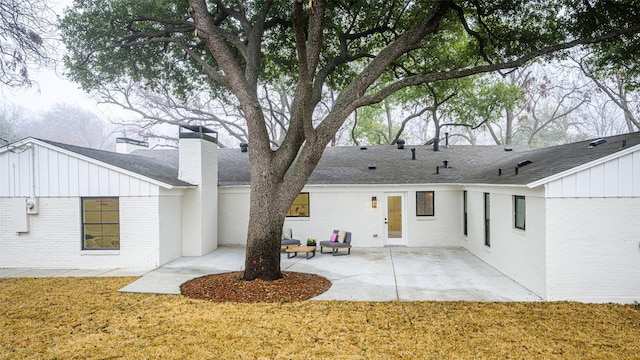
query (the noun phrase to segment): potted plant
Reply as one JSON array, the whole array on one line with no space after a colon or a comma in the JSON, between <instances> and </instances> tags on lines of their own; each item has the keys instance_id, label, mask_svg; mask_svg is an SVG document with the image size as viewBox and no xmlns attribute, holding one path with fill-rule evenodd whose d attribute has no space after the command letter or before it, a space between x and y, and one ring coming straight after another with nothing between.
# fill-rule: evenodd
<instances>
[{"instance_id":1,"label":"potted plant","mask_svg":"<svg viewBox=\"0 0 640 360\"><path fill-rule=\"evenodd\" d=\"M307 246L316 246L316 240L313 238L308 238L307 241Z\"/></svg>"}]
</instances>

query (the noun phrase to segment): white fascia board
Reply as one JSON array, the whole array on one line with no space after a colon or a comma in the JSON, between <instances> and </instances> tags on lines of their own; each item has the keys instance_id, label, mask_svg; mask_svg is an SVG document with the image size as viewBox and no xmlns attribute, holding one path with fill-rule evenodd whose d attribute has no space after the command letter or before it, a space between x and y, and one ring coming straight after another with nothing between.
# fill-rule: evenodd
<instances>
[{"instance_id":1,"label":"white fascia board","mask_svg":"<svg viewBox=\"0 0 640 360\"><path fill-rule=\"evenodd\" d=\"M51 150L57 151L66 155L74 157L91 163L135 178L167 189L182 188L192 188L187 186L176 186L165 183L142 175L98 160L73 152L33 138L28 138L20 141L26 144L30 142Z\"/></svg>"},{"instance_id":2,"label":"white fascia board","mask_svg":"<svg viewBox=\"0 0 640 360\"><path fill-rule=\"evenodd\" d=\"M527 184L528 188L532 188L546 184L564 177L570 175L604 163L621 157L623 156L640 150L640 145L636 145L623 150L622 150L592 161L575 167L553 175L547 177Z\"/></svg>"},{"instance_id":3,"label":"white fascia board","mask_svg":"<svg viewBox=\"0 0 640 360\"><path fill-rule=\"evenodd\" d=\"M28 137L9 144L3 145L0 149L0 154L11 151L15 149L18 149L23 147L29 143L34 142L37 140L30 137Z\"/></svg>"}]
</instances>

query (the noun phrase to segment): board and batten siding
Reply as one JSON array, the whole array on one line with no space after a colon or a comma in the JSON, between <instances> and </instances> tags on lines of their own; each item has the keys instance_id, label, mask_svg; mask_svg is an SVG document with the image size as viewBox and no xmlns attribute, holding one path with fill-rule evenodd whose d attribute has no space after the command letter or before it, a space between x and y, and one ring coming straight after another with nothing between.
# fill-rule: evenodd
<instances>
[{"instance_id":1,"label":"board and batten siding","mask_svg":"<svg viewBox=\"0 0 640 360\"><path fill-rule=\"evenodd\" d=\"M107 166L102 166L77 156L71 156L65 152L32 143L31 147L21 147L13 152L9 151L0 154L0 197L71 197L78 196L82 197L99 196L158 196L160 186Z\"/></svg>"},{"instance_id":2,"label":"board and batten siding","mask_svg":"<svg viewBox=\"0 0 640 360\"><path fill-rule=\"evenodd\" d=\"M547 300L571 300L589 302L609 302L632 303L640 300L640 153L637 148L633 151L549 181L547 186L547 288Z\"/></svg>"},{"instance_id":3,"label":"board and batten siding","mask_svg":"<svg viewBox=\"0 0 640 360\"><path fill-rule=\"evenodd\" d=\"M2 241L0 255L0 266L11 268L111 268L116 267L153 268L181 256L182 210L183 189L167 189L140 176L49 145L36 140L0 153L0 237ZM120 217L120 250L82 250L82 226L81 197L118 197ZM26 212L17 216L14 207L18 200L25 200L30 197L37 198L38 210L35 214L27 214L25 206L17 210ZM22 229L16 229L16 218L25 219L27 225Z\"/></svg>"},{"instance_id":4,"label":"board and batten siding","mask_svg":"<svg viewBox=\"0 0 640 360\"><path fill-rule=\"evenodd\" d=\"M547 198L569 198L576 197L580 198L593 197L640 197L640 151L636 151L588 168L578 171L548 182L546 189L546 194Z\"/></svg>"}]
</instances>

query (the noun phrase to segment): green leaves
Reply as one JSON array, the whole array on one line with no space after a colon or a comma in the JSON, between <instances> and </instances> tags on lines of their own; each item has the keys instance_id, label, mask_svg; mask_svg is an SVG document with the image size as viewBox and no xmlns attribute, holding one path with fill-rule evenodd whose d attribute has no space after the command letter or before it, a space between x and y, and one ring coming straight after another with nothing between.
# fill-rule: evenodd
<instances>
[{"instance_id":1,"label":"green leaves","mask_svg":"<svg viewBox=\"0 0 640 360\"><path fill-rule=\"evenodd\" d=\"M216 92L221 90L220 69L206 44L195 33L193 21L188 17L188 1L140 1L76 0L71 8L66 11L60 23L64 42L70 52L64 60L70 69L69 76L88 90L101 84L130 79L142 82L150 89L161 84L180 95L196 90L209 89ZM560 43L586 37L602 36L612 31L623 31L640 26L640 5L629 1L586 2L579 0L502 0L474 1L468 0L447 4L449 9L438 25L438 31L425 37L393 61L382 74L372 74L377 80L374 84L385 84L423 74L444 74L512 60ZM385 49L418 24L435 4L444 4L433 0L399 2L354 0L349 2L326 2L319 62L314 81L341 93ZM297 46L311 46L311 44L296 44L291 19L292 1L276 0L271 2L259 1L234 2L222 1L208 4L216 35L223 37L228 48L245 74L257 74L259 83L293 86L300 72ZM621 36L593 46L593 64L601 68L632 73L640 71L637 59L640 48L640 39L635 30L632 35ZM260 48L256 62L245 51L252 46ZM305 7L304 21L308 21L318 10ZM257 23L261 10L265 11L264 23ZM370 87L365 92L374 93L378 88ZM205 73L203 64L210 68ZM256 65L257 69L246 68Z\"/></svg>"}]
</instances>

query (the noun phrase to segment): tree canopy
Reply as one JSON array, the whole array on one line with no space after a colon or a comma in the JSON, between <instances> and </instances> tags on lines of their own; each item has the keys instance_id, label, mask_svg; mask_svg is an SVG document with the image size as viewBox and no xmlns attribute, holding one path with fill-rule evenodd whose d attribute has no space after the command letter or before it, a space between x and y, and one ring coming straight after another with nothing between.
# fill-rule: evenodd
<instances>
[{"instance_id":1,"label":"tree canopy","mask_svg":"<svg viewBox=\"0 0 640 360\"><path fill-rule=\"evenodd\" d=\"M267 0L234 1L216 0L165 1L77 0L62 18L63 40L70 52L66 58L71 78L89 90L104 84L132 79L151 89L161 86L180 96L207 89L213 97L226 97L239 107L247 123L252 184L245 278L280 278L279 240L288 207L305 184L327 145L348 117L358 108L378 103L399 90L436 82L514 68L540 56L549 56L580 45L592 47L598 60L607 65L613 60L626 65L628 71L637 71L633 61L638 52L629 53L624 49L640 47L640 4L628 1L534 0L383 1ZM290 104L288 131L278 149L272 149L258 90L262 84L285 86L293 96ZM314 115L328 90L338 95L320 121L314 121Z\"/></svg>"}]
</instances>

